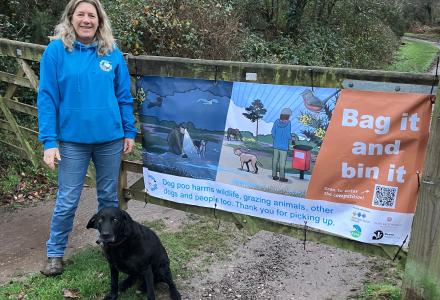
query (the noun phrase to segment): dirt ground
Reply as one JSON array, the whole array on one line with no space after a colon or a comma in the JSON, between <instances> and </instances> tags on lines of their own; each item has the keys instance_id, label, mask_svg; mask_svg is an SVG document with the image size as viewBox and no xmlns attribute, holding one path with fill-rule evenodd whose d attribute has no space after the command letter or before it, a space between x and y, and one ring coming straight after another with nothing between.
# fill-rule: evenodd
<instances>
[{"instance_id":1,"label":"dirt ground","mask_svg":"<svg viewBox=\"0 0 440 300\"><path fill-rule=\"evenodd\" d=\"M377 268L385 262L381 259L375 258L313 242L307 242L305 251L302 241L289 237L263 231L248 238L245 243L231 243L233 251L226 260L220 260L210 266L208 272L196 275L189 280L178 282L183 298L188 300L199 299L345 299L353 297L358 294L364 281L379 280ZM5 211L0 212L0 285L23 278L30 273L39 271L45 258L45 241L47 240L53 201L48 201L33 207L29 207L11 212ZM96 209L95 189L84 188L67 251L67 257L83 248L95 245L96 232L85 229L86 223ZM134 219L140 222L158 219L166 220L166 226L172 229L177 228L187 220L187 214L180 211L135 201L130 201L128 211Z\"/></svg>"}]
</instances>

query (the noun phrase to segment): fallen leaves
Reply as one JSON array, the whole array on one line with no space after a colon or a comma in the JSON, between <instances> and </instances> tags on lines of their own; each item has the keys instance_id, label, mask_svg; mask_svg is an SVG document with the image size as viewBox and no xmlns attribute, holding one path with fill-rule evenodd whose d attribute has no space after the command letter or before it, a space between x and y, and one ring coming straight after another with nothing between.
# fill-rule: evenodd
<instances>
[{"instance_id":1,"label":"fallen leaves","mask_svg":"<svg viewBox=\"0 0 440 300\"><path fill-rule=\"evenodd\" d=\"M50 195L54 195L56 187L48 181L48 180L44 175L36 173L34 174L26 173L28 174L22 172L18 177L16 185L12 186L8 189L1 191L0 189L0 206L5 205L7 206L16 204L20 205L24 205L28 203L33 203L44 200ZM0 184L3 179L0 175Z\"/></svg>"},{"instance_id":2,"label":"fallen leaves","mask_svg":"<svg viewBox=\"0 0 440 300\"><path fill-rule=\"evenodd\" d=\"M16 299L18 300L22 300L26 298L26 296L25 292L21 291L23 292L21 292L18 294Z\"/></svg>"},{"instance_id":3,"label":"fallen leaves","mask_svg":"<svg viewBox=\"0 0 440 300\"><path fill-rule=\"evenodd\" d=\"M79 299L80 297L80 291L77 289L63 289L63 295L65 299Z\"/></svg>"}]
</instances>

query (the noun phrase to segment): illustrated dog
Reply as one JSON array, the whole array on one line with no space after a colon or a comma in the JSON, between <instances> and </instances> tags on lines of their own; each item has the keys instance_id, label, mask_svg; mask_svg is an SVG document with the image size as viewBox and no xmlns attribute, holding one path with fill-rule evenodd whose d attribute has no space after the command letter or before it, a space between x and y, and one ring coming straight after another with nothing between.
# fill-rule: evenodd
<instances>
[{"instance_id":1,"label":"illustrated dog","mask_svg":"<svg viewBox=\"0 0 440 300\"><path fill-rule=\"evenodd\" d=\"M201 157L205 157L206 153L206 146L207 142L203 139L199 140L193 140L193 144L196 150L198 156Z\"/></svg>"},{"instance_id":2,"label":"illustrated dog","mask_svg":"<svg viewBox=\"0 0 440 300\"><path fill-rule=\"evenodd\" d=\"M236 148L233 153L239 157L241 165L241 170L243 170L244 163L245 165L246 163L247 171L250 172L249 163L252 167L255 174L259 173L258 172L258 163L261 167L262 165L260 161L259 163L257 156L254 154L246 152L239 148Z\"/></svg>"},{"instance_id":3,"label":"illustrated dog","mask_svg":"<svg viewBox=\"0 0 440 300\"><path fill-rule=\"evenodd\" d=\"M136 281L140 281L140 290L147 293L148 300L155 300L154 284L160 282L168 283L171 300L180 300L181 297L173 281L169 265L169 259L166 251L156 234L151 229L136 222L124 211L117 208L110 207L102 209L90 219L86 227L87 229L92 228L99 230L99 238L97 243L102 243L105 256L109 264L111 273L111 292L103 299L108 300L113 300L118 298L118 291L124 291L133 285ZM118 285L118 281L119 271L128 274L128 277Z\"/></svg>"}]
</instances>

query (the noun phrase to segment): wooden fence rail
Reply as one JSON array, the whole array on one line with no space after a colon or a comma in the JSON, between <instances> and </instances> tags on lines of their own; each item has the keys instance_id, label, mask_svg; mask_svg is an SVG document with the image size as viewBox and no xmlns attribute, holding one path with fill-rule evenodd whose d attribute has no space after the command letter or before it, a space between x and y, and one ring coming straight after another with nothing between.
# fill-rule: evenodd
<instances>
[{"instance_id":1,"label":"wooden fence rail","mask_svg":"<svg viewBox=\"0 0 440 300\"><path fill-rule=\"evenodd\" d=\"M246 81L247 75L252 74L258 78L251 82L291 85L298 85L341 88L343 82L348 82L348 88L356 88L357 80L393 84L396 90L400 89L399 85L407 84L438 88L438 78L433 75L365 70L252 63L221 61L210 61L168 57L138 56L126 55L128 66L133 79L132 90L134 94L134 84L136 76L144 75L167 76L230 81ZM440 295L440 170L439 165L440 133L440 109L437 105L433 118L427 157L411 239L404 291L405 299L429 299L433 295ZM11 148L18 149L34 164L38 164L41 160L29 146L28 139L37 135L35 131L17 124L13 111L37 116L36 108L21 102L18 97L13 97L17 86L29 88L36 92L38 88L38 79L28 61L38 62L41 58L45 46L0 39L0 56L16 59L20 70L14 75L0 69L0 81L7 84L6 92L0 97L0 132L14 133L17 145L0 140L5 145ZM128 186L127 172L142 173L142 162L122 160L119 185L119 195L122 207L126 207L129 200L139 200L188 212L216 217L223 220L233 222L253 233L263 229L293 236L302 240L304 234L304 227L282 224L259 218L201 207L182 204L148 196L144 190L143 178ZM393 258L399 249L395 246L377 245L366 244L315 231L308 231L307 239L364 253ZM401 263L406 262L406 252L400 252ZM137 142L141 141L138 135Z\"/></svg>"}]
</instances>

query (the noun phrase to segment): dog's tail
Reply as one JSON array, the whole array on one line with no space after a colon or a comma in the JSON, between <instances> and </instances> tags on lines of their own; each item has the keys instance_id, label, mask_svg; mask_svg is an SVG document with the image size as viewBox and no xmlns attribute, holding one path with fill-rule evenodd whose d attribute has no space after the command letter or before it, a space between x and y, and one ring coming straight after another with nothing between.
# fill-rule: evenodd
<instances>
[{"instance_id":1,"label":"dog's tail","mask_svg":"<svg viewBox=\"0 0 440 300\"><path fill-rule=\"evenodd\" d=\"M264 167L262 163L258 160L256 161L256 165L261 165L259 166Z\"/></svg>"}]
</instances>

